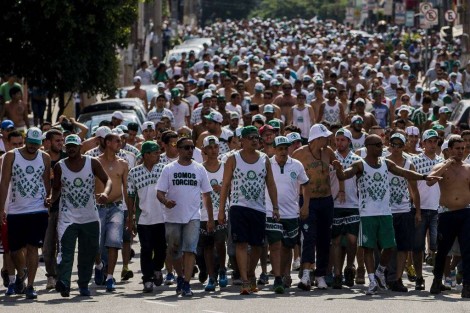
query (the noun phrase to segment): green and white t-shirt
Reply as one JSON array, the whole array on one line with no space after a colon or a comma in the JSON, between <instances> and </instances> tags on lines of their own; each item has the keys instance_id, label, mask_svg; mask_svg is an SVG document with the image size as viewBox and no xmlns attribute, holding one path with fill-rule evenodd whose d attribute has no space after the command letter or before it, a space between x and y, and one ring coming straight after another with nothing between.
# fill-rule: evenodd
<instances>
[{"instance_id":1,"label":"green and white t-shirt","mask_svg":"<svg viewBox=\"0 0 470 313\"><path fill-rule=\"evenodd\" d=\"M221 163L218 170L215 172L211 172L206 169L210 183L212 187L216 185L222 185L222 182L224 170L224 165L225 164ZM213 208L213 216L215 220L217 219L220 203L220 193L219 193L214 190L212 190L210 194ZM208 216L207 209L203 204L201 201L201 221L208 221Z\"/></svg>"},{"instance_id":2,"label":"green and white t-shirt","mask_svg":"<svg viewBox=\"0 0 470 313\"><path fill-rule=\"evenodd\" d=\"M236 166L234 170L231 185L231 206L241 206L256 210L264 213L266 212L265 203L265 186L266 184L265 179L267 174L266 165L268 158L264 153L259 152L259 158L255 163L251 164L244 161L240 154L240 151L236 151L234 155L236 162Z\"/></svg>"},{"instance_id":3,"label":"green and white t-shirt","mask_svg":"<svg viewBox=\"0 0 470 313\"><path fill-rule=\"evenodd\" d=\"M408 181L404 178L399 176L393 175L395 174L389 172L390 186L390 204L392 213L406 213L411 211L411 204L409 191L408 186ZM409 170L411 164L410 160L405 158L405 163L403 167L404 169Z\"/></svg>"},{"instance_id":4,"label":"green and white t-shirt","mask_svg":"<svg viewBox=\"0 0 470 313\"><path fill-rule=\"evenodd\" d=\"M345 195L345 203L340 203L338 198L335 199L334 204L334 208L358 208L359 204L358 203L359 201L357 191L357 180L356 176L351 178L344 181ZM362 158L357 155L351 150L346 157L343 158L341 154L337 151L335 151L335 155L337 159L341 162L343 169L347 169L351 167L353 163L362 159Z\"/></svg>"},{"instance_id":5,"label":"green and white t-shirt","mask_svg":"<svg viewBox=\"0 0 470 313\"><path fill-rule=\"evenodd\" d=\"M385 158L381 157L379 161L380 168L374 168L368 165L366 161L362 159L363 167L364 169L361 176L357 179L359 195L359 210L360 216L378 216L391 215L390 200L390 190L389 173Z\"/></svg>"},{"instance_id":6,"label":"green and white t-shirt","mask_svg":"<svg viewBox=\"0 0 470 313\"><path fill-rule=\"evenodd\" d=\"M421 203L421 209L430 210L437 210L439 205L440 193L440 189L438 184L434 184L433 186L428 186L424 180L417 181L418 190L420 195ZM441 157L437 156L432 160L423 153L417 154L419 155L414 155L411 159L412 163L415 167L415 171L423 175L428 175L431 171L434 166L443 161Z\"/></svg>"},{"instance_id":7,"label":"green and white t-shirt","mask_svg":"<svg viewBox=\"0 0 470 313\"><path fill-rule=\"evenodd\" d=\"M164 164L159 163L154 165L151 171L150 171L142 164L130 170L129 173L127 183L127 192L129 196L134 198L138 195L139 203L139 208L141 209L141 213L139 217L138 224L143 225L152 225L162 223L164 223L163 208L161 203L157 200L155 188L162 172Z\"/></svg>"},{"instance_id":8,"label":"green and white t-shirt","mask_svg":"<svg viewBox=\"0 0 470 313\"><path fill-rule=\"evenodd\" d=\"M44 202L46 195L45 185L43 177L45 169L44 158L43 160L44 153L40 150L37 151L36 157L32 160L26 160L21 154L19 149L14 149L14 160L12 166L10 189L10 197L8 207L8 215L42 212L47 212Z\"/></svg>"},{"instance_id":9,"label":"green and white t-shirt","mask_svg":"<svg viewBox=\"0 0 470 313\"><path fill-rule=\"evenodd\" d=\"M78 172L71 171L65 163L66 158L58 162L62 172L61 179L61 193L59 211L59 222L67 224L69 223L82 224L93 222L99 220L99 215L96 207L95 196L95 176L92 169L92 158L88 156L85 156L85 163L83 168Z\"/></svg>"}]
</instances>

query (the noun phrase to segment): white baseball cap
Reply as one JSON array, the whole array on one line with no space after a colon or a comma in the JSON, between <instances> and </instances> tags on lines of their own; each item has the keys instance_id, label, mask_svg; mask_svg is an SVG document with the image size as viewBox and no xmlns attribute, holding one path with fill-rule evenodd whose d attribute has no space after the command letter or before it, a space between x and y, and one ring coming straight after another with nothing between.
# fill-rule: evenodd
<instances>
[{"instance_id":1,"label":"white baseball cap","mask_svg":"<svg viewBox=\"0 0 470 313\"><path fill-rule=\"evenodd\" d=\"M30 127L32 128L28 129L26 136L26 142L34 144L41 145L42 143L42 132L39 128L35 127Z\"/></svg>"},{"instance_id":2,"label":"white baseball cap","mask_svg":"<svg viewBox=\"0 0 470 313\"><path fill-rule=\"evenodd\" d=\"M281 145L285 145L290 146L291 144L291 142L287 137L283 136L277 136L274 140L274 147L280 146Z\"/></svg>"},{"instance_id":3,"label":"white baseball cap","mask_svg":"<svg viewBox=\"0 0 470 313\"><path fill-rule=\"evenodd\" d=\"M95 137L104 138L109 134L112 132L110 128L106 126L101 126L100 128L99 126L95 133Z\"/></svg>"},{"instance_id":4,"label":"white baseball cap","mask_svg":"<svg viewBox=\"0 0 470 313\"><path fill-rule=\"evenodd\" d=\"M351 142L352 138L352 133L348 130L344 128L341 128L335 133L335 137L342 135L349 139Z\"/></svg>"},{"instance_id":5,"label":"white baseball cap","mask_svg":"<svg viewBox=\"0 0 470 313\"><path fill-rule=\"evenodd\" d=\"M408 135L414 135L419 136L420 132L418 127L414 126L410 126L406 127L405 131L407 134Z\"/></svg>"},{"instance_id":6,"label":"white baseball cap","mask_svg":"<svg viewBox=\"0 0 470 313\"><path fill-rule=\"evenodd\" d=\"M273 105L269 104L266 104L263 108L263 113L274 113L274 109Z\"/></svg>"},{"instance_id":7,"label":"white baseball cap","mask_svg":"<svg viewBox=\"0 0 470 313\"><path fill-rule=\"evenodd\" d=\"M124 120L124 116L122 112L120 111L114 111L114 114L113 112L112 118L115 118L120 120Z\"/></svg>"},{"instance_id":8,"label":"white baseball cap","mask_svg":"<svg viewBox=\"0 0 470 313\"><path fill-rule=\"evenodd\" d=\"M332 133L332 132L327 129L323 124L314 124L310 129L309 133L308 142L310 142L318 138L323 137L328 137L333 134Z\"/></svg>"},{"instance_id":9,"label":"white baseball cap","mask_svg":"<svg viewBox=\"0 0 470 313\"><path fill-rule=\"evenodd\" d=\"M144 130L150 128L153 130L155 130L155 126L154 122L150 121L146 121L148 122L144 122L142 125L142 129Z\"/></svg>"},{"instance_id":10,"label":"white baseball cap","mask_svg":"<svg viewBox=\"0 0 470 313\"><path fill-rule=\"evenodd\" d=\"M209 135L203 139L203 147L206 147L212 144L218 145L219 143L219 141L217 137L212 135Z\"/></svg>"},{"instance_id":11,"label":"white baseball cap","mask_svg":"<svg viewBox=\"0 0 470 313\"><path fill-rule=\"evenodd\" d=\"M204 116L206 119L214 122L219 123L221 124L223 121L223 117L221 113L216 111L211 111L209 114Z\"/></svg>"},{"instance_id":12,"label":"white baseball cap","mask_svg":"<svg viewBox=\"0 0 470 313\"><path fill-rule=\"evenodd\" d=\"M133 79L133 81L134 83L139 82L141 82L141 77L139 76L135 76Z\"/></svg>"},{"instance_id":13,"label":"white baseball cap","mask_svg":"<svg viewBox=\"0 0 470 313\"><path fill-rule=\"evenodd\" d=\"M286 135L286 136L289 140L292 143L296 141L302 141L301 135L300 134L296 132L293 132Z\"/></svg>"},{"instance_id":14,"label":"white baseball cap","mask_svg":"<svg viewBox=\"0 0 470 313\"><path fill-rule=\"evenodd\" d=\"M394 75L391 75L389 79L389 83L392 84L398 84L398 77Z\"/></svg>"},{"instance_id":15,"label":"white baseball cap","mask_svg":"<svg viewBox=\"0 0 470 313\"><path fill-rule=\"evenodd\" d=\"M395 138L399 139L400 140L405 144L406 143L406 139L404 135L400 133L396 133L392 135L390 139L391 140Z\"/></svg>"}]
</instances>

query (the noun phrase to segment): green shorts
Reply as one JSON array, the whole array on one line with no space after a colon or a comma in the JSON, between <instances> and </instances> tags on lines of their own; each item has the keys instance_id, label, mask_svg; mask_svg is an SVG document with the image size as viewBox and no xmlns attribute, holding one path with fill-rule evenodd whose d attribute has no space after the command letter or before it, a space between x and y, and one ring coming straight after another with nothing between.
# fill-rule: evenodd
<instances>
[{"instance_id":1,"label":"green shorts","mask_svg":"<svg viewBox=\"0 0 470 313\"><path fill-rule=\"evenodd\" d=\"M266 221L266 235L268 243L271 244L281 241L283 246L288 248L292 248L296 245L299 229L298 222L298 218L288 219L281 219L277 223L273 218L269 217Z\"/></svg>"},{"instance_id":2,"label":"green shorts","mask_svg":"<svg viewBox=\"0 0 470 313\"><path fill-rule=\"evenodd\" d=\"M359 232L360 217L359 216L359 208L334 208L334 214L332 228L332 238L335 238L341 235L346 235L350 234L357 237Z\"/></svg>"},{"instance_id":3,"label":"green shorts","mask_svg":"<svg viewBox=\"0 0 470 313\"><path fill-rule=\"evenodd\" d=\"M387 215L385 216L372 216L360 217L360 226L358 240L358 245L362 247L367 248L373 249L378 246L380 250L381 249L385 249L397 247L396 246L395 236L393 224L393 219L392 215Z\"/></svg>"}]
</instances>

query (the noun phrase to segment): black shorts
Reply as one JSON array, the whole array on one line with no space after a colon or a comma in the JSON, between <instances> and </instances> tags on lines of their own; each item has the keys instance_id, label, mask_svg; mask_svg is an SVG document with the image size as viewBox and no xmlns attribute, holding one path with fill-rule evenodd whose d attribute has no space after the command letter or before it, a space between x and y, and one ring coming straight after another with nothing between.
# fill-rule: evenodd
<instances>
[{"instance_id":1,"label":"black shorts","mask_svg":"<svg viewBox=\"0 0 470 313\"><path fill-rule=\"evenodd\" d=\"M200 247L208 247L212 246L217 242L224 242L224 244L227 240L227 224L219 224L216 220L214 223L215 225L214 232L210 233L208 233L206 229L207 227L207 222L205 221L201 221L200 226L200 231L198 245Z\"/></svg>"},{"instance_id":2,"label":"black shorts","mask_svg":"<svg viewBox=\"0 0 470 313\"><path fill-rule=\"evenodd\" d=\"M415 234L414 233L415 225L414 220L414 216L412 212L408 212L406 213L396 213L392 214L393 218L393 225L395 233L395 239L397 247L397 251L413 251L414 238Z\"/></svg>"},{"instance_id":3,"label":"black shorts","mask_svg":"<svg viewBox=\"0 0 470 313\"><path fill-rule=\"evenodd\" d=\"M231 224L231 234L234 243L247 243L253 246L264 246L266 237L266 214L246 207L238 206L232 206L229 211Z\"/></svg>"},{"instance_id":4,"label":"black shorts","mask_svg":"<svg viewBox=\"0 0 470 313\"><path fill-rule=\"evenodd\" d=\"M7 215L8 231L8 240L10 251L15 252L29 245L38 247L42 247L48 223L48 212L37 212L39 213L17 214L11 214Z\"/></svg>"}]
</instances>

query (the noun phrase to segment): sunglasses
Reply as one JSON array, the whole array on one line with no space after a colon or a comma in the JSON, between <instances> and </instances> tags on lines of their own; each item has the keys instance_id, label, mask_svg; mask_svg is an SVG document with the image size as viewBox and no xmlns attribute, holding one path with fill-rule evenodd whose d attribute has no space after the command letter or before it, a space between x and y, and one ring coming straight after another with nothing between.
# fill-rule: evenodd
<instances>
[{"instance_id":1,"label":"sunglasses","mask_svg":"<svg viewBox=\"0 0 470 313\"><path fill-rule=\"evenodd\" d=\"M375 143L367 144L367 146L374 146L378 148L382 148L383 147L383 143L382 142L379 142Z\"/></svg>"},{"instance_id":2,"label":"sunglasses","mask_svg":"<svg viewBox=\"0 0 470 313\"><path fill-rule=\"evenodd\" d=\"M393 148L403 148L404 146L404 144L398 143L392 143L389 145Z\"/></svg>"},{"instance_id":3,"label":"sunglasses","mask_svg":"<svg viewBox=\"0 0 470 313\"><path fill-rule=\"evenodd\" d=\"M261 137L258 135L251 135L244 137L249 140L259 140Z\"/></svg>"},{"instance_id":4,"label":"sunglasses","mask_svg":"<svg viewBox=\"0 0 470 313\"><path fill-rule=\"evenodd\" d=\"M187 151L196 149L195 148L195 146L193 145L183 145L185 146L181 146L180 148L185 150Z\"/></svg>"},{"instance_id":5,"label":"sunglasses","mask_svg":"<svg viewBox=\"0 0 470 313\"><path fill-rule=\"evenodd\" d=\"M410 98L402 98L402 101L410 101Z\"/></svg>"}]
</instances>

